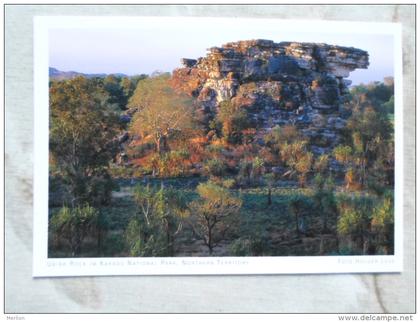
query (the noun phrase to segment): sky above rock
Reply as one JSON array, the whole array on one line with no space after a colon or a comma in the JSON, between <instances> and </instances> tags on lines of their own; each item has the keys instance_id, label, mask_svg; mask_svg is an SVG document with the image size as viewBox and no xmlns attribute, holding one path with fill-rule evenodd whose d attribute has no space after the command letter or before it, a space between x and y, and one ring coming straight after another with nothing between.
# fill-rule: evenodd
<instances>
[{"instance_id":1,"label":"sky above rock","mask_svg":"<svg viewBox=\"0 0 420 322\"><path fill-rule=\"evenodd\" d=\"M279 24L276 19L216 19L212 18L200 19L190 19L184 18L172 19L145 19L139 18L135 25L130 24L124 25L106 24L90 27L55 28L49 30L49 66L64 71L75 71L85 73L123 73L128 75L141 74L149 74L155 71L170 71L181 66L180 58L197 58L206 55L206 49L215 46L220 46L227 42L254 39L269 39L276 42L289 41L326 43L336 45L354 47L368 51L370 64L367 70L359 69L351 73L349 78L356 84L382 80L387 76L393 76L394 70L393 37L387 34L353 32L351 28L337 32L334 28L321 32L311 29L311 22L302 22L297 29L292 25Z\"/></svg>"}]
</instances>

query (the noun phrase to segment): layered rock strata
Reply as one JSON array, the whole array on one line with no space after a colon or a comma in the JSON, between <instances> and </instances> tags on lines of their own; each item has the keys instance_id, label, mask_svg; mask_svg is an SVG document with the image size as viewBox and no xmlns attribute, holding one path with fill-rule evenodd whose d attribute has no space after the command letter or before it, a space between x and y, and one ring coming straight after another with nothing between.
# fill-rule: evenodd
<instances>
[{"instance_id":1,"label":"layered rock strata","mask_svg":"<svg viewBox=\"0 0 420 322\"><path fill-rule=\"evenodd\" d=\"M367 68L369 64L367 52L356 48L314 43L280 42L260 39L227 43L221 47L211 47L206 57L195 59L182 59L183 67L174 70L172 79L174 87L195 97L205 115L214 115L221 102L230 100L237 106L247 109L249 117L253 119L260 134L266 132L275 125L293 124L301 128L303 132L314 141L313 148L315 153L323 153L322 148L331 148L339 143L338 131L345 126L346 122L340 110L346 99L351 81L346 79L350 72L358 68Z\"/></svg>"}]
</instances>

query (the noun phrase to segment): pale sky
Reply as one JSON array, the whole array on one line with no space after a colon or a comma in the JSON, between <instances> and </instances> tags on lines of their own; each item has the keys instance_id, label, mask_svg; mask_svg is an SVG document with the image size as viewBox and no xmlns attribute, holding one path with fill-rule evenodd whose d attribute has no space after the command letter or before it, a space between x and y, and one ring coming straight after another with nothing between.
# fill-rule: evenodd
<instances>
[{"instance_id":1,"label":"pale sky","mask_svg":"<svg viewBox=\"0 0 420 322\"><path fill-rule=\"evenodd\" d=\"M284 41L315 42L354 47L368 51L369 55L370 65L367 70L360 69L351 73L349 79L353 80L354 85L362 82L381 81L386 76L393 76L394 71L393 54L393 39L392 35L382 34L352 33L351 27L348 33L320 32L312 31L309 23L307 31L296 31L292 28L276 27L276 20L268 21L264 19L218 19L214 21L210 19L197 20L185 18L162 24L162 20L150 21L128 28L121 26L114 27L111 23L106 27L73 28L49 29L49 66L64 71L75 71L85 73L123 73L128 75L141 74L149 74L157 70L168 72L180 66L180 58L197 58L206 54L206 49L215 46L220 46L226 42L261 38L268 39L278 42Z\"/></svg>"}]
</instances>

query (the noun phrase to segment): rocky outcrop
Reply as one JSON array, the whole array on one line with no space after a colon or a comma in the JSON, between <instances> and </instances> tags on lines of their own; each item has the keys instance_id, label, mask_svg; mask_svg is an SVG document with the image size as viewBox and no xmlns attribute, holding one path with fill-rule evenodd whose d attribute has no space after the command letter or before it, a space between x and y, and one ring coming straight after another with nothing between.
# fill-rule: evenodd
<instances>
[{"instance_id":1,"label":"rocky outcrop","mask_svg":"<svg viewBox=\"0 0 420 322\"><path fill-rule=\"evenodd\" d=\"M222 101L230 100L237 106L247 109L250 118L255 120L258 128L266 131L278 124L293 124L301 128L315 142L318 149L338 144L337 130L345 126L345 120L340 113L340 108L345 101L351 81L345 79L350 72L358 68L368 68L368 52L355 48L313 43L279 42L258 39L228 43L220 47L210 48L206 57L182 60L184 67L174 70L172 80L175 88L196 97L203 112L208 115L214 114Z\"/></svg>"}]
</instances>

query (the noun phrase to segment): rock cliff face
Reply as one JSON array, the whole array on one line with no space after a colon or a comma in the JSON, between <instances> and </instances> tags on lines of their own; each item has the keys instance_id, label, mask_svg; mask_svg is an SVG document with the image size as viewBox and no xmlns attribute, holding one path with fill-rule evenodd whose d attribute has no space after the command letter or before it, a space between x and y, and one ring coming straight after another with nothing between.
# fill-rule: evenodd
<instances>
[{"instance_id":1,"label":"rock cliff face","mask_svg":"<svg viewBox=\"0 0 420 322\"><path fill-rule=\"evenodd\" d=\"M260 133L269 131L274 125L294 124L314 141L314 152L320 152L319 148L327 148L338 144L337 130L345 126L346 122L340 107L345 101L351 81L344 79L355 69L368 67L368 52L358 49L324 44L285 42L276 43L270 40L255 40L232 42L219 47L210 48L205 58L181 60L184 66L173 71L173 84L175 88L196 97L205 115L213 115L222 101L231 100L236 106L247 109L249 117L253 119Z\"/></svg>"}]
</instances>

